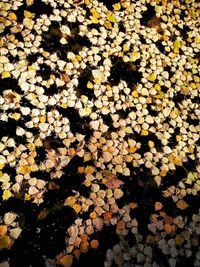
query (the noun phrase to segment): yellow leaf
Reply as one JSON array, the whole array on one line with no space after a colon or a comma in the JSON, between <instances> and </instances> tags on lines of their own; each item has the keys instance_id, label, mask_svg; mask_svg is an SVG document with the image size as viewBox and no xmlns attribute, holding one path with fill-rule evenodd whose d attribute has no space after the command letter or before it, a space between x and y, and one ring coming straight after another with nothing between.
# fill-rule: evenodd
<instances>
[{"instance_id":1,"label":"yellow leaf","mask_svg":"<svg viewBox=\"0 0 200 267\"><path fill-rule=\"evenodd\" d=\"M15 13L11 12L8 14L8 19L12 21L16 21L17 19L17 17Z\"/></svg>"},{"instance_id":2,"label":"yellow leaf","mask_svg":"<svg viewBox=\"0 0 200 267\"><path fill-rule=\"evenodd\" d=\"M79 213L81 210L81 205L79 204L75 204L72 206L76 213Z\"/></svg>"},{"instance_id":3,"label":"yellow leaf","mask_svg":"<svg viewBox=\"0 0 200 267\"><path fill-rule=\"evenodd\" d=\"M67 109L68 106L67 103L64 103L59 106L65 109Z\"/></svg>"},{"instance_id":4,"label":"yellow leaf","mask_svg":"<svg viewBox=\"0 0 200 267\"><path fill-rule=\"evenodd\" d=\"M19 173L23 174L27 174L31 172L31 170L29 166L24 166L20 168Z\"/></svg>"},{"instance_id":5,"label":"yellow leaf","mask_svg":"<svg viewBox=\"0 0 200 267\"><path fill-rule=\"evenodd\" d=\"M8 78L12 76L11 75L8 71L4 71L3 73L2 71L2 76L3 80L4 78Z\"/></svg>"},{"instance_id":6,"label":"yellow leaf","mask_svg":"<svg viewBox=\"0 0 200 267\"><path fill-rule=\"evenodd\" d=\"M89 161L92 159L91 154L90 152L86 152L84 155L84 162Z\"/></svg>"},{"instance_id":7,"label":"yellow leaf","mask_svg":"<svg viewBox=\"0 0 200 267\"><path fill-rule=\"evenodd\" d=\"M72 264L73 260L73 256L71 255L66 255L62 257L58 260L60 262L58 263L65 267L70 267Z\"/></svg>"},{"instance_id":8,"label":"yellow leaf","mask_svg":"<svg viewBox=\"0 0 200 267\"><path fill-rule=\"evenodd\" d=\"M28 201L31 200L31 196L29 194L25 193L24 199Z\"/></svg>"},{"instance_id":9,"label":"yellow leaf","mask_svg":"<svg viewBox=\"0 0 200 267\"><path fill-rule=\"evenodd\" d=\"M92 16L91 22L95 24L98 24L99 22L99 20L97 18L93 17Z\"/></svg>"},{"instance_id":10,"label":"yellow leaf","mask_svg":"<svg viewBox=\"0 0 200 267\"><path fill-rule=\"evenodd\" d=\"M5 165L4 164L0 164L0 170L2 170L3 169Z\"/></svg>"},{"instance_id":11,"label":"yellow leaf","mask_svg":"<svg viewBox=\"0 0 200 267\"><path fill-rule=\"evenodd\" d=\"M149 134L148 131L149 130L142 129L141 134L141 136L147 136Z\"/></svg>"},{"instance_id":12,"label":"yellow leaf","mask_svg":"<svg viewBox=\"0 0 200 267\"><path fill-rule=\"evenodd\" d=\"M93 84L89 81L88 80L87 87L88 89L92 89L93 88Z\"/></svg>"},{"instance_id":13,"label":"yellow leaf","mask_svg":"<svg viewBox=\"0 0 200 267\"><path fill-rule=\"evenodd\" d=\"M155 81L157 76L155 72L151 74L150 74L148 78L148 80L153 82L154 81Z\"/></svg>"},{"instance_id":14,"label":"yellow leaf","mask_svg":"<svg viewBox=\"0 0 200 267\"><path fill-rule=\"evenodd\" d=\"M3 195L3 200L5 200L9 199L12 195L12 193L8 190L4 190Z\"/></svg>"},{"instance_id":15,"label":"yellow leaf","mask_svg":"<svg viewBox=\"0 0 200 267\"><path fill-rule=\"evenodd\" d=\"M24 10L24 17L28 18L32 18L34 15L34 14L26 10Z\"/></svg>"},{"instance_id":16,"label":"yellow leaf","mask_svg":"<svg viewBox=\"0 0 200 267\"><path fill-rule=\"evenodd\" d=\"M181 199L182 200L179 200L176 204L177 208L181 209L182 210L183 210L189 207L189 206L185 201Z\"/></svg>"},{"instance_id":17,"label":"yellow leaf","mask_svg":"<svg viewBox=\"0 0 200 267\"><path fill-rule=\"evenodd\" d=\"M120 3L115 3L117 4L113 4L113 7L115 11L119 11L121 8L121 7Z\"/></svg>"},{"instance_id":18,"label":"yellow leaf","mask_svg":"<svg viewBox=\"0 0 200 267\"><path fill-rule=\"evenodd\" d=\"M75 196L70 196L65 200L64 205L64 206L68 206L72 207L76 202L76 200Z\"/></svg>"},{"instance_id":19,"label":"yellow leaf","mask_svg":"<svg viewBox=\"0 0 200 267\"><path fill-rule=\"evenodd\" d=\"M107 16L107 20L110 22L115 23L116 21L116 20L112 12L110 11L108 11Z\"/></svg>"},{"instance_id":20,"label":"yellow leaf","mask_svg":"<svg viewBox=\"0 0 200 267\"><path fill-rule=\"evenodd\" d=\"M9 236L5 235L1 236L0 237L0 249L9 248L12 242Z\"/></svg>"},{"instance_id":21,"label":"yellow leaf","mask_svg":"<svg viewBox=\"0 0 200 267\"><path fill-rule=\"evenodd\" d=\"M93 17L97 19L100 18L100 14L96 11L97 10L93 8L89 11L93 14Z\"/></svg>"},{"instance_id":22,"label":"yellow leaf","mask_svg":"<svg viewBox=\"0 0 200 267\"><path fill-rule=\"evenodd\" d=\"M41 123L45 123L46 121L46 116L44 115L42 116L40 116L39 119Z\"/></svg>"},{"instance_id":23,"label":"yellow leaf","mask_svg":"<svg viewBox=\"0 0 200 267\"><path fill-rule=\"evenodd\" d=\"M169 161L173 163L178 166L182 166L182 161L180 160L181 159L176 156L171 154L170 156L169 154Z\"/></svg>"}]
</instances>

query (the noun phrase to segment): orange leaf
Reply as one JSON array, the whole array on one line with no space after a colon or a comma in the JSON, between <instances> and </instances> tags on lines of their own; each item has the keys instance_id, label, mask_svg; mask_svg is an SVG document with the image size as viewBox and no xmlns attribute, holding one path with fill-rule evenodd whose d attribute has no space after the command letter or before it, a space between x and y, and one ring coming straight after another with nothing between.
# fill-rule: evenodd
<instances>
[{"instance_id":1,"label":"orange leaf","mask_svg":"<svg viewBox=\"0 0 200 267\"><path fill-rule=\"evenodd\" d=\"M70 267L72 264L73 260L73 256L69 255L67 255L63 256L63 257L59 259L59 264L60 264L65 267Z\"/></svg>"},{"instance_id":2,"label":"orange leaf","mask_svg":"<svg viewBox=\"0 0 200 267\"><path fill-rule=\"evenodd\" d=\"M120 234L121 231L125 229L125 222L121 220L121 222L120 220L117 224L116 233L119 234Z\"/></svg>"},{"instance_id":3,"label":"orange leaf","mask_svg":"<svg viewBox=\"0 0 200 267\"><path fill-rule=\"evenodd\" d=\"M163 207L162 203L160 202L156 202L155 204L155 208L156 212L157 210L161 210Z\"/></svg>"},{"instance_id":4,"label":"orange leaf","mask_svg":"<svg viewBox=\"0 0 200 267\"><path fill-rule=\"evenodd\" d=\"M164 227L165 232L168 234L170 234L172 230L172 226L169 224L165 224Z\"/></svg>"},{"instance_id":5,"label":"orange leaf","mask_svg":"<svg viewBox=\"0 0 200 267\"><path fill-rule=\"evenodd\" d=\"M177 208L181 209L182 210L183 210L189 207L189 206L185 201L181 199L182 200L179 200L176 204Z\"/></svg>"},{"instance_id":6,"label":"orange leaf","mask_svg":"<svg viewBox=\"0 0 200 267\"><path fill-rule=\"evenodd\" d=\"M173 220L174 219L170 216L166 215L164 218L164 222L167 224L171 224Z\"/></svg>"},{"instance_id":7,"label":"orange leaf","mask_svg":"<svg viewBox=\"0 0 200 267\"><path fill-rule=\"evenodd\" d=\"M74 255L77 260L79 259L81 253L79 249L75 249L73 252Z\"/></svg>"},{"instance_id":8,"label":"orange leaf","mask_svg":"<svg viewBox=\"0 0 200 267\"><path fill-rule=\"evenodd\" d=\"M107 211L106 212L105 211L103 215L105 220L108 221L111 219L111 212Z\"/></svg>"},{"instance_id":9,"label":"orange leaf","mask_svg":"<svg viewBox=\"0 0 200 267\"><path fill-rule=\"evenodd\" d=\"M82 242L80 246L80 249L82 253L87 253L87 252L89 248L89 244L86 240L86 242Z\"/></svg>"},{"instance_id":10,"label":"orange leaf","mask_svg":"<svg viewBox=\"0 0 200 267\"><path fill-rule=\"evenodd\" d=\"M92 240L90 243L91 248L96 249L97 249L99 245L99 241L97 240Z\"/></svg>"},{"instance_id":11,"label":"orange leaf","mask_svg":"<svg viewBox=\"0 0 200 267\"><path fill-rule=\"evenodd\" d=\"M5 225L0 225L0 235L5 235L7 231L7 226Z\"/></svg>"}]
</instances>

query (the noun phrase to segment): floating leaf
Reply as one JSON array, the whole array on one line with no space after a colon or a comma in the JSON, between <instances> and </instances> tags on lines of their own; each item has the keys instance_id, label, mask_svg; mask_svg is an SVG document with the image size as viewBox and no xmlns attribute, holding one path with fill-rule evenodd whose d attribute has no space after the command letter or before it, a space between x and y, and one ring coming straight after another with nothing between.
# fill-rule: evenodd
<instances>
[{"instance_id":1,"label":"floating leaf","mask_svg":"<svg viewBox=\"0 0 200 267\"><path fill-rule=\"evenodd\" d=\"M172 226L169 224L165 224L164 227L165 232L168 234L170 234L172 230Z\"/></svg>"},{"instance_id":2,"label":"floating leaf","mask_svg":"<svg viewBox=\"0 0 200 267\"><path fill-rule=\"evenodd\" d=\"M116 21L116 20L112 12L110 11L108 11L107 16L107 20L110 22L115 23Z\"/></svg>"},{"instance_id":3,"label":"floating leaf","mask_svg":"<svg viewBox=\"0 0 200 267\"><path fill-rule=\"evenodd\" d=\"M179 246L184 242L184 238L180 235L176 235L175 240L175 244Z\"/></svg>"},{"instance_id":4,"label":"floating leaf","mask_svg":"<svg viewBox=\"0 0 200 267\"><path fill-rule=\"evenodd\" d=\"M81 251L79 249L75 249L73 252L74 255L77 260L80 258Z\"/></svg>"},{"instance_id":5,"label":"floating leaf","mask_svg":"<svg viewBox=\"0 0 200 267\"><path fill-rule=\"evenodd\" d=\"M86 242L82 242L80 246L80 249L82 253L87 253L87 252L89 248L89 244L86 240Z\"/></svg>"},{"instance_id":6,"label":"floating leaf","mask_svg":"<svg viewBox=\"0 0 200 267\"><path fill-rule=\"evenodd\" d=\"M76 200L75 196L70 196L65 200L64 205L64 206L68 206L72 207L76 202Z\"/></svg>"},{"instance_id":7,"label":"floating leaf","mask_svg":"<svg viewBox=\"0 0 200 267\"><path fill-rule=\"evenodd\" d=\"M91 248L96 249L97 249L99 245L99 241L94 239L94 241L93 239L90 243Z\"/></svg>"},{"instance_id":8,"label":"floating leaf","mask_svg":"<svg viewBox=\"0 0 200 267\"><path fill-rule=\"evenodd\" d=\"M182 210L183 210L189 207L189 206L185 201L181 199L182 200L179 200L176 204L177 208L181 209Z\"/></svg>"},{"instance_id":9,"label":"floating leaf","mask_svg":"<svg viewBox=\"0 0 200 267\"><path fill-rule=\"evenodd\" d=\"M11 190L4 190L3 195L3 200L5 200L9 199L12 195L13 194L9 191Z\"/></svg>"},{"instance_id":10,"label":"floating leaf","mask_svg":"<svg viewBox=\"0 0 200 267\"><path fill-rule=\"evenodd\" d=\"M0 234L1 236L6 234L7 230L7 226L5 225L0 225Z\"/></svg>"},{"instance_id":11,"label":"floating leaf","mask_svg":"<svg viewBox=\"0 0 200 267\"><path fill-rule=\"evenodd\" d=\"M76 213L79 213L81 210L81 205L79 204L75 204L72 206Z\"/></svg>"},{"instance_id":12,"label":"floating leaf","mask_svg":"<svg viewBox=\"0 0 200 267\"><path fill-rule=\"evenodd\" d=\"M59 264L60 264L65 267L70 267L72 264L73 260L73 256L69 255L66 255L62 257L58 260Z\"/></svg>"},{"instance_id":13,"label":"floating leaf","mask_svg":"<svg viewBox=\"0 0 200 267\"><path fill-rule=\"evenodd\" d=\"M155 210L157 211L162 209L163 207L162 203L160 202L156 202L155 205Z\"/></svg>"},{"instance_id":14,"label":"floating leaf","mask_svg":"<svg viewBox=\"0 0 200 267\"><path fill-rule=\"evenodd\" d=\"M105 211L103 215L105 220L108 221L111 219L111 212L107 211L106 212Z\"/></svg>"},{"instance_id":15,"label":"floating leaf","mask_svg":"<svg viewBox=\"0 0 200 267\"><path fill-rule=\"evenodd\" d=\"M119 188L120 186L124 184L125 183L120 180L115 178L108 178L105 184L109 189Z\"/></svg>"},{"instance_id":16,"label":"floating leaf","mask_svg":"<svg viewBox=\"0 0 200 267\"><path fill-rule=\"evenodd\" d=\"M0 237L0 249L9 248L12 242L9 236L5 235L1 236Z\"/></svg>"}]
</instances>

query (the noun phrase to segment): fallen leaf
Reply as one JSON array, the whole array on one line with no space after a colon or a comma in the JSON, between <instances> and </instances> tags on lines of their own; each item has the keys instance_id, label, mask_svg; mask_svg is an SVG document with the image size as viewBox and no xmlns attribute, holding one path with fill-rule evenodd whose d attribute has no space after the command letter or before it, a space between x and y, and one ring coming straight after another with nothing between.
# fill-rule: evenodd
<instances>
[{"instance_id":1,"label":"fallen leaf","mask_svg":"<svg viewBox=\"0 0 200 267\"><path fill-rule=\"evenodd\" d=\"M107 211L105 213L104 211L103 217L104 215L104 219L105 221L109 221L111 218L111 212Z\"/></svg>"},{"instance_id":2,"label":"fallen leaf","mask_svg":"<svg viewBox=\"0 0 200 267\"><path fill-rule=\"evenodd\" d=\"M165 232L168 234L170 234L172 230L172 226L169 224L165 224L164 227Z\"/></svg>"},{"instance_id":3,"label":"fallen leaf","mask_svg":"<svg viewBox=\"0 0 200 267\"><path fill-rule=\"evenodd\" d=\"M74 196L71 196L67 197L67 198L64 203L64 206L68 206L72 207L76 202L76 198Z\"/></svg>"},{"instance_id":4,"label":"fallen leaf","mask_svg":"<svg viewBox=\"0 0 200 267\"><path fill-rule=\"evenodd\" d=\"M66 255L62 257L58 260L59 264L60 264L65 267L70 267L72 264L73 260L73 256L69 255Z\"/></svg>"},{"instance_id":5,"label":"fallen leaf","mask_svg":"<svg viewBox=\"0 0 200 267\"><path fill-rule=\"evenodd\" d=\"M157 211L162 209L163 207L162 203L160 202L156 202L155 205L155 210Z\"/></svg>"},{"instance_id":6,"label":"fallen leaf","mask_svg":"<svg viewBox=\"0 0 200 267\"><path fill-rule=\"evenodd\" d=\"M0 249L9 248L12 242L9 236L5 235L1 236L0 237Z\"/></svg>"},{"instance_id":7,"label":"fallen leaf","mask_svg":"<svg viewBox=\"0 0 200 267\"><path fill-rule=\"evenodd\" d=\"M7 226L5 225L0 225L0 234L1 236L6 234L7 230Z\"/></svg>"},{"instance_id":8,"label":"fallen leaf","mask_svg":"<svg viewBox=\"0 0 200 267\"><path fill-rule=\"evenodd\" d=\"M80 249L82 253L87 253L87 252L89 248L89 244L86 240L86 242L82 242L80 246Z\"/></svg>"},{"instance_id":9,"label":"fallen leaf","mask_svg":"<svg viewBox=\"0 0 200 267\"><path fill-rule=\"evenodd\" d=\"M99 241L94 239L94 241L93 239L90 243L91 248L96 249L97 249L99 245Z\"/></svg>"},{"instance_id":10,"label":"fallen leaf","mask_svg":"<svg viewBox=\"0 0 200 267\"><path fill-rule=\"evenodd\" d=\"M179 200L176 204L177 208L181 209L182 210L183 210L189 207L189 206L185 201L181 199L182 200Z\"/></svg>"},{"instance_id":11,"label":"fallen leaf","mask_svg":"<svg viewBox=\"0 0 200 267\"><path fill-rule=\"evenodd\" d=\"M184 242L184 238L180 235L176 235L175 240L175 244L179 246Z\"/></svg>"},{"instance_id":12,"label":"fallen leaf","mask_svg":"<svg viewBox=\"0 0 200 267\"><path fill-rule=\"evenodd\" d=\"M108 178L105 184L109 189L119 188L120 186L124 184L125 183L120 180L115 178Z\"/></svg>"}]
</instances>

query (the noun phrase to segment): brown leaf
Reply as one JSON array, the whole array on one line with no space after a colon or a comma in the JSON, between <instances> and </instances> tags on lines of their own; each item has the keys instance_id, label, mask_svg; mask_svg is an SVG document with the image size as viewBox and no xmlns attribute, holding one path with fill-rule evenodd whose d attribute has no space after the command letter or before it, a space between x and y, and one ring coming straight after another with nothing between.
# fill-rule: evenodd
<instances>
[{"instance_id":1,"label":"brown leaf","mask_svg":"<svg viewBox=\"0 0 200 267\"><path fill-rule=\"evenodd\" d=\"M114 178L108 178L105 184L109 189L119 188L120 186L124 184L124 182L118 179Z\"/></svg>"}]
</instances>

